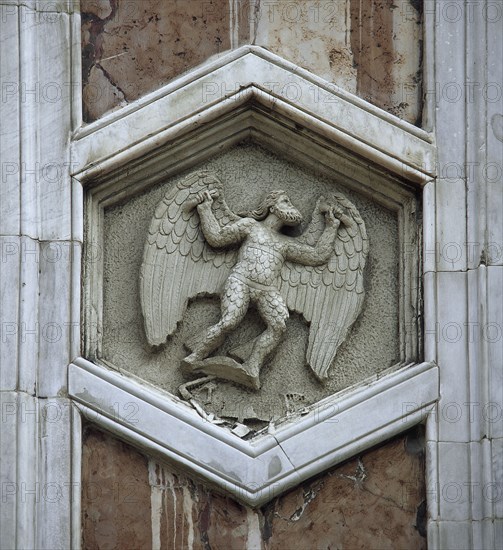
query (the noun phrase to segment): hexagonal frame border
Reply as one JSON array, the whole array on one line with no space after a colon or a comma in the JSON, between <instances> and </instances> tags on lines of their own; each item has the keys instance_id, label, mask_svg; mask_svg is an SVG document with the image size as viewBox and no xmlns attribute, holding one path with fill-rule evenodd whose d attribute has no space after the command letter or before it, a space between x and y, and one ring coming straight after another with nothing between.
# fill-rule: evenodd
<instances>
[{"instance_id":1,"label":"hexagonal frame border","mask_svg":"<svg viewBox=\"0 0 503 550\"><path fill-rule=\"evenodd\" d=\"M371 196L400 212L402 255L406 252L403 244L416 233L409 220L414 212L413 190L434 178L435 150L430 135L262 49L248 45L204 65L158 91L76 132L72 146L72 165L74 169L74 197L79 199L85 185L87 222L85 242L100 243L103 207L146 189L162 177L169 177L250 136L288 156L294 152L303 162L329 174L343 176L347 185ZM247 443L203 420L183 402L132 377L118 374L79 358L69 368L69 392L86 415L94 414L93 421L126 439L187 468L248 504L259 505L299 482L423 420L429 406L438 399L438 375L436 366L428 363L411 365L317 403L306 417L284 425L276 432ZM101 271L94 267L84 272L85 335L85 356L95 361L100 351L89 347L91 333L99 326ZM402 359L419 357L420 334L406 338L414 318L414 304L404 308L401 300ZM409 295L418 271L418 257L411 253L404 264L400 293ZM148 420L134 425L123 412L131 405L143 411ZM296 89L296 98L288 97L291 90Z\"/></svg>"}]
</instances>

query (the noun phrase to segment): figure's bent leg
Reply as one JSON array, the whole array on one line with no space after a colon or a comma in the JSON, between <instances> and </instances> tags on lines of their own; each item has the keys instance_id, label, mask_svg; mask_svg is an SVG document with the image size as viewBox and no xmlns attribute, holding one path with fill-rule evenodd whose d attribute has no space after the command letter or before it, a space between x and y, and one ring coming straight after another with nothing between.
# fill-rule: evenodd
<instances>
[{"instance_id":1,"label":"figure's bent leg","mask_svg":"<svg viewBox=\"0 0 503 550\"><path fill-rule=\"evenodd\" d=\"M249 358L246 362L248 369L258 373L268 355L271 354L280 342L286 329L286 321L289 317L289 313L285 303L279 292L275 291L262 291L257 298L257 306L260 314L267 325L267 329L257 338Z\"/></svg>"},{"instance_id":2,"label":"figure's bent leg","mask_svg":"<svg viewBox=\"0 0 503 550\"><path fill-rule=\"evenodd\" d=\"M226 335L231 331L236 328L245 316L249 305L250 298L248 286L241 281L231 276L227 281L224 287L221 300L221 320L216 324L209 328L203 341L196 346L193 351L185 360L188 363L199 361L203 360L223 343Z\"/></svg>"}]
</instances>

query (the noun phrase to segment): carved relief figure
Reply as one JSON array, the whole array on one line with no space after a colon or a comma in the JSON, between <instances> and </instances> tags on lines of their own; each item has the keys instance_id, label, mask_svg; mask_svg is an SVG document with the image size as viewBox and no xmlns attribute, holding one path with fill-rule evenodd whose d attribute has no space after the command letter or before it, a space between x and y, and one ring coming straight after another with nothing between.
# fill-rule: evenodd
<instances>
[{"instance_id":1,"label":"carved relief figure","mask_svg":"<svg viewBox=\"0 0 503 550\"><path fill-rule=\"evenodd\" d=\"M149 230L140 277L141 300L147 338L151 345L160 345L174 332L186 309L189 299L202 294L219 294L221 298L221 319L187 347L193 351L181 364L185 371L213 375L256 389L260 388L260 370L266 359L277 347L285 333L289 310L301 313L310 326L309 341L306 357L308 363L320 380L324 379L339 347L361 311L364 296L363 271L368 251L368 241L364 223L354 205L341 194L318 199L310 224L304 234L295 238L282 234L281 229L286 225L299 225L303 219L284 191L274 191L268 194L257 209L238 216L231 211L224 200L221 182L212 174L199 172L188 177L166 195L157 208ZM250 305L254 304L266 325L266 330L242 350L236 350L234 355L244 359L243 364L228 356L210 356L223 342L226 335L242 322Z\"/></svg>"}]
</instances>

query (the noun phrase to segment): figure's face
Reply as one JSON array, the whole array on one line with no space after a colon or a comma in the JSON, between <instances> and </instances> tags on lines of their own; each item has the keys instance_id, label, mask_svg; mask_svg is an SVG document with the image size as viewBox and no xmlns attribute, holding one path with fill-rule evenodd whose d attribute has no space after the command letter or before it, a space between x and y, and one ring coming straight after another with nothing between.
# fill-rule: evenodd
<instances>
[{"instance_id":1,"label":"figure's face","mask_svg":"<svg viewBox=\"0 0 503 550\"><path fill-rule=\"evenodd\" d=\"M272 208L271 206L271 212L275 214L287 225L295 226L302 222L302 216L300 212L294 207L289 198L286 194L281 194Z\"/></svg>"}]
</instances>

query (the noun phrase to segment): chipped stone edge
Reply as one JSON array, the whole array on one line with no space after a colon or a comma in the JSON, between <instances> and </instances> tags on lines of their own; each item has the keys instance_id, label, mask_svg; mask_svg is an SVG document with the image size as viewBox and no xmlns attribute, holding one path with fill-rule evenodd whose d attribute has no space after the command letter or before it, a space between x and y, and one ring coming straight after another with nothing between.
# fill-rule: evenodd
<instances>
[{"instance_id":1,"label":"chipped stone edge","mask_svg":"<svg viewBox=\"0 0 503 550\"><path fill-rule=\"evenodd\" d=\"M262 505L285 491L368 448L389 438L423 421L438 398L438 367L433 363L424 363L407 366L380 379L361 386L350 394L329 397L318 404L305 416L280 426L273 435L268 434L245 441L206 421L184 403L172 396L129 377L96 365L79 357L69 366L69 392L85 419L158 456L201 477L221 491L231 494L238 500L254 507Z\"/></svg>"}]
</instances>

